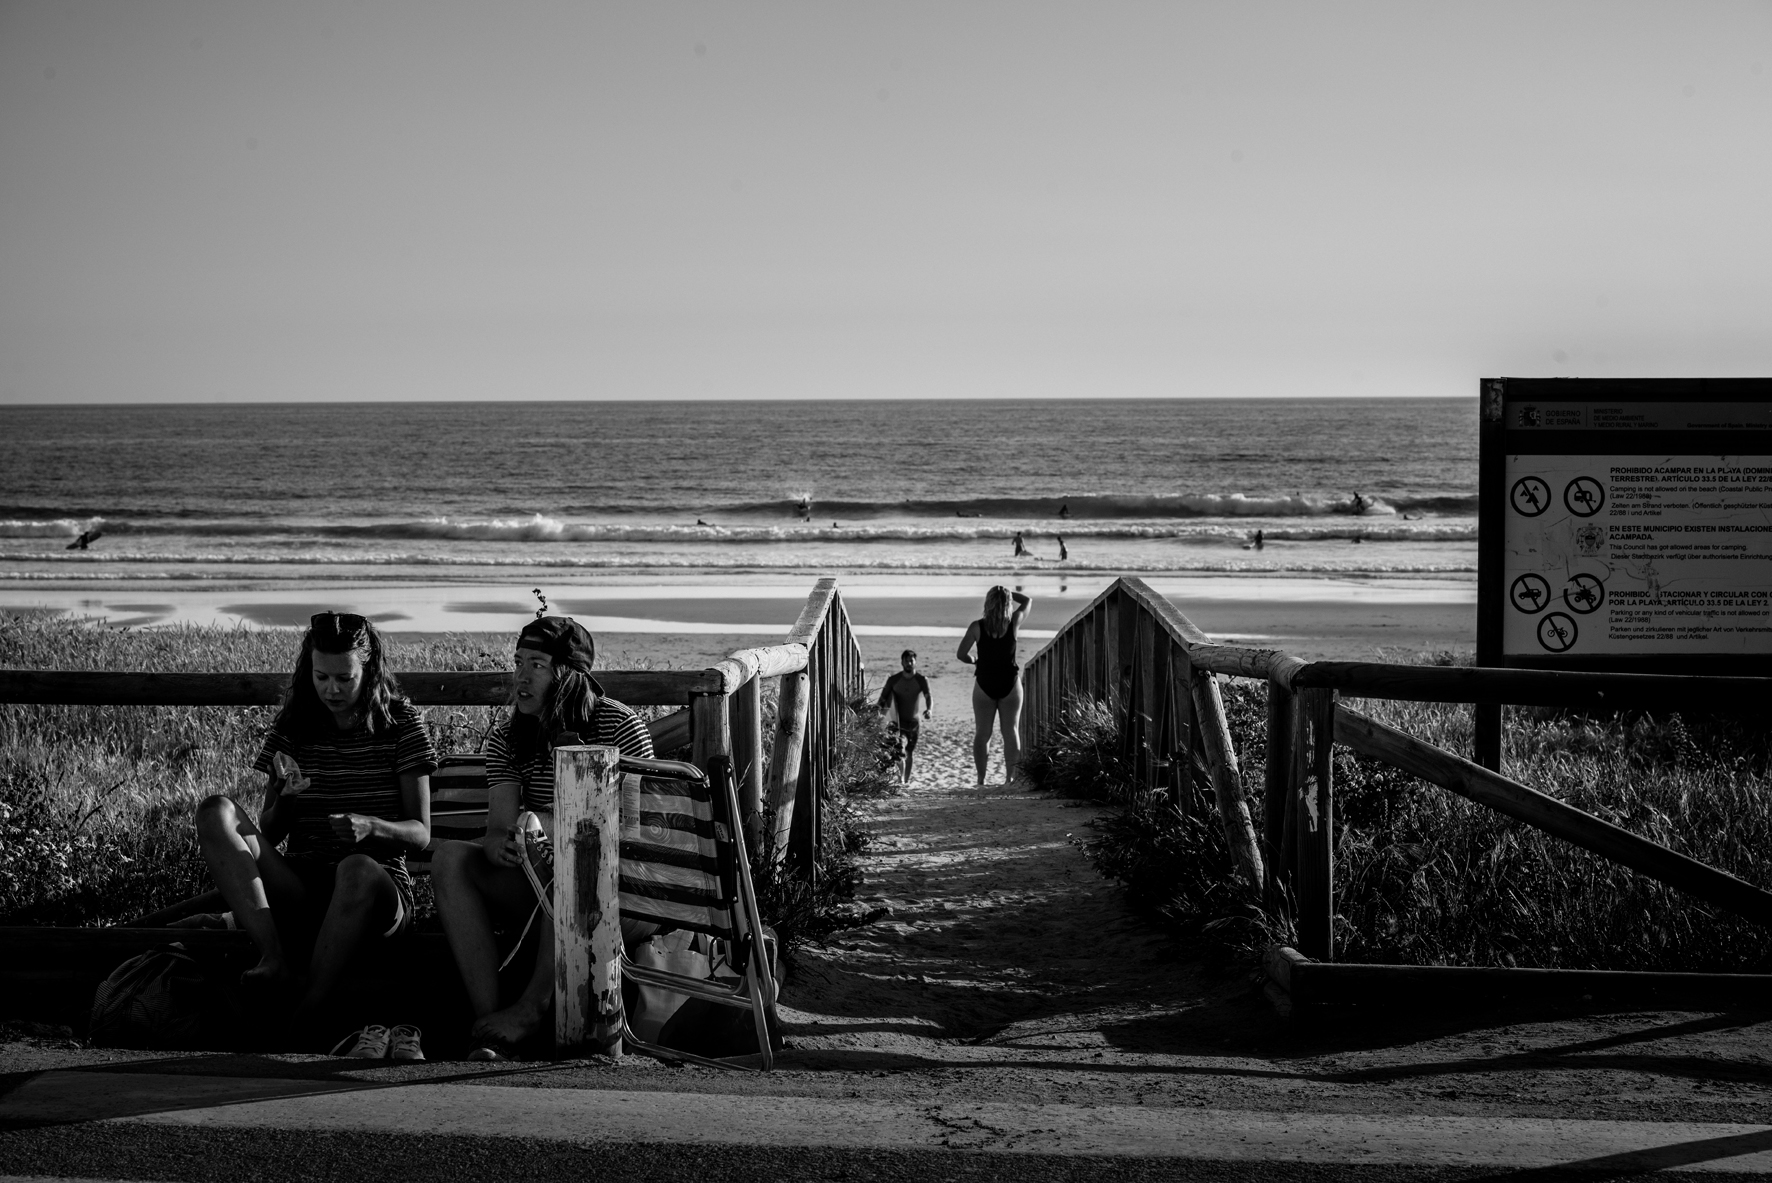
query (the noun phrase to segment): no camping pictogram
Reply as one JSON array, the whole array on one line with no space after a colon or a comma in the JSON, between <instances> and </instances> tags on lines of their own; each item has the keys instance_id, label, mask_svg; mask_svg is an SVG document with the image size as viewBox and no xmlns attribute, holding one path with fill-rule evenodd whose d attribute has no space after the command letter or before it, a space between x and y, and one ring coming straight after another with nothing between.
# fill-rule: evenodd
<instances>
[{"instance_id":1,"label":"no camping pictogram","mask_svg":"<svg viewBox=\"0 0 1772 1183\"><path fill-rule=\"evenodd\" d=\"M1524 517L1535 517L1544 513L1551 506L1551 492L1547 483L1539 477L1533 476L1520 477L1514 484L1510 492L1510 501L1514 509Z\"/></svg>"}]
</instances>

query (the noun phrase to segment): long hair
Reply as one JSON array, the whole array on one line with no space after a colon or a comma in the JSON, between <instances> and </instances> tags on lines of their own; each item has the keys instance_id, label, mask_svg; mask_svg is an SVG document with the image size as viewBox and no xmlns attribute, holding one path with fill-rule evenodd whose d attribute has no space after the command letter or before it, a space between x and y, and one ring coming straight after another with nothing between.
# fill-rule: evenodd
<instances>
[{"instance_id":1,"label":"long hair","mask_svg":"<svg viewBox=\"0 0 1772 1183\"><path fill-rule=\"evenodd\" d=\"M982 622L983 629L990 637L997 638L1002 637L1009 627L1013 612L1010 593L1004 585L996 585L987 592L984 600Z\"/></svg>"},{"instance_id":2,"label":"long hair","mask_svg":"<svg viewBox=\"0 0 1772 1183\"><path fill-rule=\"evenodd\" d=\"M517 709L513 701L508 727L512 750L519 760L525 762L544 749L562 732L583 732L589 729L595 697L589 674L555 660L552 664L553 679L545 696L541 712L534 716L526 715Z\"/></svg>"},{"instance_id":3,"label":"long hair","mask_svg":"<svg viewBox=\"0 0 1772 1183\"><path fill-rule=\"evenodd\" d=\"M365 620L359 628L343 622L350 619L333 614L322 614L330 618L329 625L311 625L304 636L299 657L291 681L290 692L273 725L294 736L308 738L329 733L333 728L333 718L313 687L313 654L316 650L330 654L356 652L363 665L363 679L356 704L363 726L372 733L391 728L394 707L408 704L386 662L384 639L373 624Z\"/></svg>"}]
</instances>

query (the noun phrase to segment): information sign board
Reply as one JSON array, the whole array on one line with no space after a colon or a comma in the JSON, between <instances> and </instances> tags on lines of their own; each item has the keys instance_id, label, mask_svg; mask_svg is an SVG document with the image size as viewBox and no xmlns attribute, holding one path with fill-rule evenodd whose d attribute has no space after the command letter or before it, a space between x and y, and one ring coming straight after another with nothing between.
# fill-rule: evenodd
<instances>
[{"instance_id":1,"label":"information sign board","mask_svg":"<svg viewBox=\"0 0 1772 1183\"><path fill-rule=\"evenodd\" d=\"M1494 379L1483 382L1480 439L1478 662L1485 665L1648 672L1765 674L1772 649L1772 379L1655 380Z\"/></svg>"}]
</instances>

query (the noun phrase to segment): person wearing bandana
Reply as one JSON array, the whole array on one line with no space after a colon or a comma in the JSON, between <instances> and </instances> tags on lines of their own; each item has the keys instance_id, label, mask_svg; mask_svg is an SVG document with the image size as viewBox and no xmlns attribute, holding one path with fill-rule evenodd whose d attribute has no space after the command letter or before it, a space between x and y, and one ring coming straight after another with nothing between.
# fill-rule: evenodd
<instances>
[{"instance_id":1,"label":"person wearing bandana","mask_svg":"<svg viewBox=\"0 0 1772 1183\"><path fill-rule=\"evenodd\" d=\"M475 1015L469 1041L474 1059L505 1059L523 1042L543 1029L555 989L552 926L541 924L535 969L523 994L508 1007L498 1007L499 954L494 926L516 931L537 908L536 894L522 868L523 841L514 831L520 814L536 813L550 831L554 797L554 747L563 744L606 745L637 758L655 755L649 730L633 709L607 696L592 674L596 646L590 632L571 618L545 615L525 625L516 642L512 713L487 743L488 825L482 841L441 844L433 860L433 881L439 915Z\"/></svg>"}]
</instances>

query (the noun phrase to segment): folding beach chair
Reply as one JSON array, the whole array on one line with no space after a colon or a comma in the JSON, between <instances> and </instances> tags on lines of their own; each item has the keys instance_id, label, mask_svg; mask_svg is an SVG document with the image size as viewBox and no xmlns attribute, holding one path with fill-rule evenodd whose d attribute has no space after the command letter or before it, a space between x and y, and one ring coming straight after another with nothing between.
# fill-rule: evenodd
<instances>
[{"instance_id":1,"label":"folding beach chair","mask_svg":"<svg viewBox=\"0 0 1772 1183\"><path fill-rule=\"evenodd\" d=\"M430 777L431 841L423 851L410 853L407 858L409 870L416 875L428 875L431 860L439 844L447 840L479 841L485 836L489 797L484 753L451 753L443 756Z\"/></svg>"},{"instance_id":2,"label":"folding beach chair","mask_svg":"<svg viewBox=\"0 0 1772 1183\"><path fill-rule=\"evenodd\" d=\"M619 885L622 918L701 933L726 944L728 964L743 970L733 982L684 975L634 963L624 948L620 972L634 983L751 1012L758 1053L715 1059L652 1043L635 1035L624 1008L623 1037L632 1048L658 1058L725 1067L772 1067L779 1027L775 1014L776 987L745 848L730 757L714 756L707 774L691 763L622 757L619 770L623 773Z\"/></svg>"}]
</instances>

